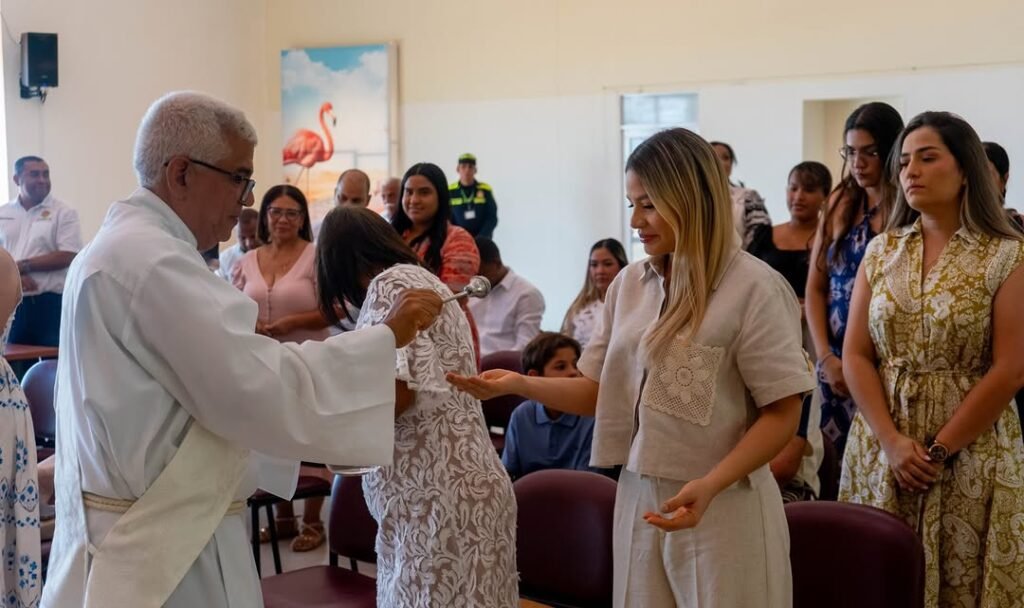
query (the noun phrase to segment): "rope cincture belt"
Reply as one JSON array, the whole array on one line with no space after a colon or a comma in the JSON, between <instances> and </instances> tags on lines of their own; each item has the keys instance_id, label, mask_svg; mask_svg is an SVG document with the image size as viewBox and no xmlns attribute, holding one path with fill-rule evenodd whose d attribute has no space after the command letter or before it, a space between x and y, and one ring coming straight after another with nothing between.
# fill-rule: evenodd
<instances>
[{"instance_id":1,"label":"rope cincture belt","mask_svg":"<svg viewBox=\"0 0 1024 608\"><path fill-rule=\"evenodd\" d=\"M126 513L135 501L106 497L87 492L82 492L83 502L85 506L99 510L116 513ZM236 515L242 513L246 507L246 501L233 501L226 512L226 516Z\"/></svg>"}]
</instances>

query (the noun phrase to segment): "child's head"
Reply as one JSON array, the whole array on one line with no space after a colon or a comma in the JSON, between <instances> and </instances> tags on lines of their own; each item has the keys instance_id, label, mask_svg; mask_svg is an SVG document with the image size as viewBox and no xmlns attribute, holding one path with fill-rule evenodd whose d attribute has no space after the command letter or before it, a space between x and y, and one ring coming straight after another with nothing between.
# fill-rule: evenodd
<instances>
[{"instance_id":1,"label":"child's head","mask_svg":"<svg viewBox=\"0 0 1024 608\"><path fill-rule=\"evenodd\" d=\"M581 376L576 366L581 353L581 347L577 341L563 334L551 332L542 332L525 347L522 354L522 365L524 373L530 376L555 377L576 377Z\"/></svg>"}]
</instances>

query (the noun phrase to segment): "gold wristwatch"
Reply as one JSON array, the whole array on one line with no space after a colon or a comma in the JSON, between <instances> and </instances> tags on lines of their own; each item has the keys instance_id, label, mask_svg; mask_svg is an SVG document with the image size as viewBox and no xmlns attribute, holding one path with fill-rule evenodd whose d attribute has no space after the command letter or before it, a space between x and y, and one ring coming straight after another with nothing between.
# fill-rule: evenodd
<instances>
[{"instance_id":1,"label":"gold wristwatch","mask_svg":"<svg viewBox=\"0 0 1024 608\"><path fill-rule=\"evenodd\" d=\"M947 446L935 440L935 437L928 437L926 441L928 444L927 451L928 455L933 462L944 463L948 460L951 454Z\"/></svg>"}]
</instances>

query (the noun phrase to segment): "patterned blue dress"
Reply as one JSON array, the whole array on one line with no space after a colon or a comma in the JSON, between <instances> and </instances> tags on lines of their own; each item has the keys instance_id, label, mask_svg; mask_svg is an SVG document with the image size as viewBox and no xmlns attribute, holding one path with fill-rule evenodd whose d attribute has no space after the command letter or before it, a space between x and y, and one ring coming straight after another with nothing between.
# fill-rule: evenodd
<instances>
[{"instance_id":1,"label":"patterned blue dress","mask_svg":"<svg viewBox=\"0 0 1024 608\"><path fill-rule=\"evenodd\" d=\"M829 287L827 302L827 318L829 347L835 356L841 358L851 300L857 272L868 244L876 235L871 226L871 220L877 208L869 209L865 200L862 221L853 227L843 239L832 243L827 252ZM857 407L851 398L838 395L833 392L819 364L816 369L822 398L821 430L834 443L840 461L844 452L848 433Z\"/></svg>"},{"instance_id":2,"label":"patterned blue dress","mask_svg":"<svg viewBox=\"0 0 1024 608\"><path fill-rule=\"evenodd\" d=\"M2 574L0 578L0 604L5 608L38 607L42 586L40 552L40 522L35 438L29 408L17 378L6 360L0 357L0 547L3 551ZM10 321L5 326L0 346L5 344L10 326Z\"/></svg>"}]
</instances>

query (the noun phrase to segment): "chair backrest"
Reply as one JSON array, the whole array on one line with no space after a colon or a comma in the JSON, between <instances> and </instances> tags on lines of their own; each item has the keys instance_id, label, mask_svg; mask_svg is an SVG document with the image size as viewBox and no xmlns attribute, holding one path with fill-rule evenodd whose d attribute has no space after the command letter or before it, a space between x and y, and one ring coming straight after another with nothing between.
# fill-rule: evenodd
<instances>
[{"instance_id":1,"label":"chair backrest","mask_svg":"<svg viewBox=\"0 0 1024 608\"><path fill-rule=\"evenodd\" d=\"M517 550L521 595L539 602L564 606L599 607L612 605L612 589L613 546L612 537L616 483L607 477L590 472L570 470L543 470L526 475L513 484L518 507Z\"/></svg>"},{"instance_id":2,"label":"chair backrest","mask_svg":"<svg viewBox=\"0 0 1024 608\"><path fill-rule=\"evenodd\" d=\"M37 447L50 448L55 446L56 424L54 402L54 392L57 364L57 360L44 360L33 365L27 372L22 381L22 387L29 405L32 418Z\"/></svg>"},{"instance_id":3,"label":"chair backrest","mask_svg":"<svg viewBox=\"0 0 1024 608\"><path fill-rule=\"evenodd\" d=\"M916 533L902 520L887 512L867 506L836 502L809 501L789 503L785 507L790 532L794 601L794 608L826 606L837 608L870 606L874 608L920 608L924 601L924 552L922 544Z\"/></svg>"},{"instance_id":4,"label":"chair backrest","mask_svg":"<svg viewBox=\"0 0 1024 608\"><path fill-rule=\"evenodd\" d=\"M503 429L507 427L513 411L526 398L516 395L507 395L481 402L486 425L490 428L494 427ZM499 351L483 357L481 361L481 372L493 369L502 369L522 373L521 352L517 351Z\"/></svg>"},{"instance_id":5,"label":"chair backrest","mask_svg":"<svg viewBox=\"0 0 1024 608\"><path fill-rule=\"evenodd\" d=\"M328 542L330 550L338 555L364 562L377 563L375 544L378 526L364 502L361 477L336 475L333 482L331 502L328 525Z\"/></svg>"},{"instance_id":6,"label":"chair backrest","mask_svg":"<svg viewBox=\"0 0 1024 608\"><path fill-rule=\"evenodd\" d=\"M841 472L841 463L839 459L835 445L830 438L822 433L823 457L818 471L818 475L820 487L819 494L819 500L830 501L836 501Z\"/></svg>"}]
</instances>

